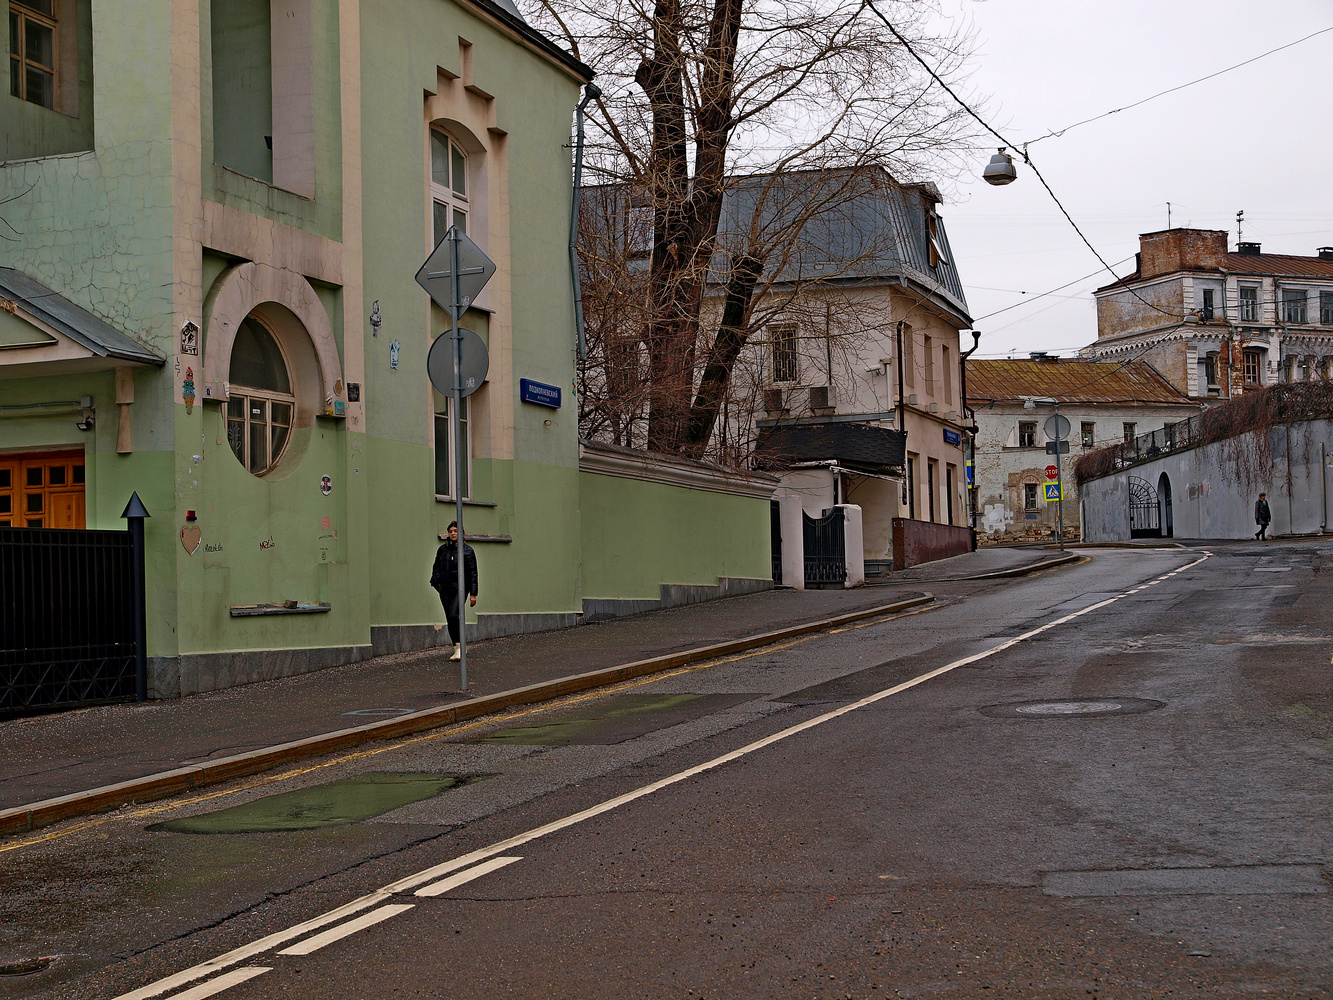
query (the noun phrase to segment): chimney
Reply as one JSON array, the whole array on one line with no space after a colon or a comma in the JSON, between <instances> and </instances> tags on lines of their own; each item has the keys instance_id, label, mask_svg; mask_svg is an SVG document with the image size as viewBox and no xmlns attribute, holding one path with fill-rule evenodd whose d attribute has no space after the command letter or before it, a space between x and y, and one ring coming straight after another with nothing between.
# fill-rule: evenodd
<instances>
[{"instance_id":1,"label":"chimney","mask_svg":"<svg viewBox=\"0 0 1333 1000\"><path fill-rule=\"evenodd\" d=\"M1260 255L1261 251L1261 244L1256 242L1240 242L1237 246L1237 253L1241 255L1252 256Z\"/></svg>"},{"instance_id":2,"label":"chimney","mask_svg":"<svg viewBox=\"0 0 1333 1000\"><path fill-rule=\"evenodd\" d=\"M1058 363L1059 359L1058 356L1052 355L1044 351L1035 351L1030 353L1030 359L1035 362L1044 363Z\"/></svg>"},{"instance_id":3,"label":"chimney","mask_svg":"<svg viewBox=\"0 0 1333 1000\"><path fill-rule=\"evenodd\" d=\"M1333 260L1333 247L1325 246L1317 249L1319 259L1324 260Z\"/></svg>"},{"instance_id":4,"label":"chimney","mask_svg":"<svg viewBox=\"0 0 1333 1000\"><path fill-rule=\"evenodd\" d=\"M1140 277L1147 278L1183 270L1217 270L1224 266L1228 235L1226 231L1183 229L1173 229L1140 235Z\"/></svg>"}]
</instances>

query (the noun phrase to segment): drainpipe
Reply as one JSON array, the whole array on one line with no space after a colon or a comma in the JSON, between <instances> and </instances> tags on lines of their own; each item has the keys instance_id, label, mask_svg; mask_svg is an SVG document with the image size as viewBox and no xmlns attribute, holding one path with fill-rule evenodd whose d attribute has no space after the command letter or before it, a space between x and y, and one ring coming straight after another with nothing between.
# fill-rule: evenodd
<instances>
[{"instance_id":1,"label":"drainpipe","mask_svg":"<svg viewBox=\"0 0 1333 1000\"><path fill-rule=\"evenodd\" d=\"M896 352L898 383L897 408L898 428L904 435L905 456L903 461L908 462L906 454L905 403L905 394L903 347L903 331L904 321L899 320L896 325ZM905 466L901 495L901 503L905 513L910 512L908 494L909 484Z\"/></svg>"},{"instance_id":2,"label":"drainpipe","mask_svg":"<svg viewBox=\"0 0 1333 1000\"><path fill-rule=\"evenodd\" d=\"M576 138L574 164L572 206L568 249L570 262L576 326L578 341L578 359L585 360L587 351L586 335L581 300L580 263L576 246L578 228L582 162L584 143L584 114L586 106L601 95L600 88L589 82L585 87L583 100L576 106Z\"/></svg>"},{"instance_id":3,"label":"drainpipe","mask_svg":"<svg viewBox=\"0 0 1333 1000\"><path fill-rule=\"evenodd\" d=\"M1327 528L1327 493L1325 444L1321 442L1320 474L1321 478L1321 534L1325 533Z\"/></svg>"},{"instance_id":4,"label":"drainpipe","mask_svg":"<svg viewBox=\"0 0 1333 1000\"><path fill-rule=\"evenodd\" d=\"M975 422L975 413L969 405L966 388L966 360L978 349L981 332L975 329L971 331L974 346L959 355L960 389L964 418L968 421L965 427L967 435L967 448L964 459L972 470L972 487L965 485L972 551L977 549L976 507L975 498L976 489L975 436L977 429Z\"/></svg>"}]
</instances>

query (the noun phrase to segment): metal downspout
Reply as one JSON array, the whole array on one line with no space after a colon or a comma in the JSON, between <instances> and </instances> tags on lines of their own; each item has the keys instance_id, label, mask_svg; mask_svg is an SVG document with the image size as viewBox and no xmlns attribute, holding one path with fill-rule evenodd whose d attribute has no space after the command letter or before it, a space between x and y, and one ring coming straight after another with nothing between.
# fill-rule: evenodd
<instances>
[{"instance_id":1,"label":"metal downspout","mask_svg":"<svg viewBox=\"0 0 1333 1000\"><path fill-rule=\"evenodd\" d=\"M586 336L581 298L580 264L577 248L577 242L581 184L581 176L584 141L584 110L589 103L601 96L600 88L589 82L584 89L584 97L576 108L576 137L573 178L573 192L568 250L570 263L576 327L578 342L578 359L585 360L587 351Z\"/></svg>"}]
</instances>

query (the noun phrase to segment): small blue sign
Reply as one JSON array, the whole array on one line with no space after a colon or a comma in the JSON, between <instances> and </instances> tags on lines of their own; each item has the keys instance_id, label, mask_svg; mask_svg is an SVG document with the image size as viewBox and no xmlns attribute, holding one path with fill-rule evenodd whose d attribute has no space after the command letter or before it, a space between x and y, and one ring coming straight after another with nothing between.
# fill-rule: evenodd
<instances>
[{"instance_id":1,"label":"small blue sign","mask_svg":"<svg viewBox=\"0 0 1333 1000\"><path fill-rule=\"evenodd\" d=\"M524 378L520 378L520 395L523 402L554 408L561 408L562 390L558 387L545 384Z\"/></svg>"},{"instance_id":2,"label":"small blue sign","mask_svg":"<svg viewBox=\"0 0 1333 1000\"><path fill-rule=\"evenodd\" d=\"M955 446L961 446L962 442L962 437L959 432L948 428L943 428L943 436L944 440L947 444Z\"/></svg>"},{"instance_id":3,"label":"small blue sign","mask_svg":"<svg viewBox=\"0 0 1333 1000\"><path fill-rule=\"evenodd\" d=\"M975 488L974 479L974 473L973 462L969 460L965 463L966 479L966 484L967 488Z\"/></svg>"},{"instance_id":4,"label":"small blue sign","mask_svg":"<svg viewBox=\"0 0 1333 1000\"><path fill-rule=\"evenodd\" d=\"M1057 501L1061 500L1061 483L1044 483L1044 499L1048 502Z\"/></svg>"}]
</instances>

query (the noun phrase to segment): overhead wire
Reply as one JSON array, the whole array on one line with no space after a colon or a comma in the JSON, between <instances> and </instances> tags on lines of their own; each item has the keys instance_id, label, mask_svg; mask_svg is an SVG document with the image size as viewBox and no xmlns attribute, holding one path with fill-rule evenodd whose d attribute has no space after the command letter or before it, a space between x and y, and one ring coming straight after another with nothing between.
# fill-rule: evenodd
<instances>
[{"instance_id":1,"label":"overhead wire","mask_svg":"<svg viewBox=\"0 0 1333 1000\"><path fill-rule=\"evenodd\" d=\"M1093 254L1105 270L1114 277L1115 281L1146 306L1157 312L1174 319L1185 320L1185 316L1165 309L1143 297L1121 279L1092 243L1088 239L1030 158L1025 144L1021 147L1001 134L965 102L919 53L878 8L873 0L865 0L868 7L907 51L926 71L931 77L964 111L1007 148L1015 149L1040 183L1083 243Z\"/></svg>"}]
</instances>

